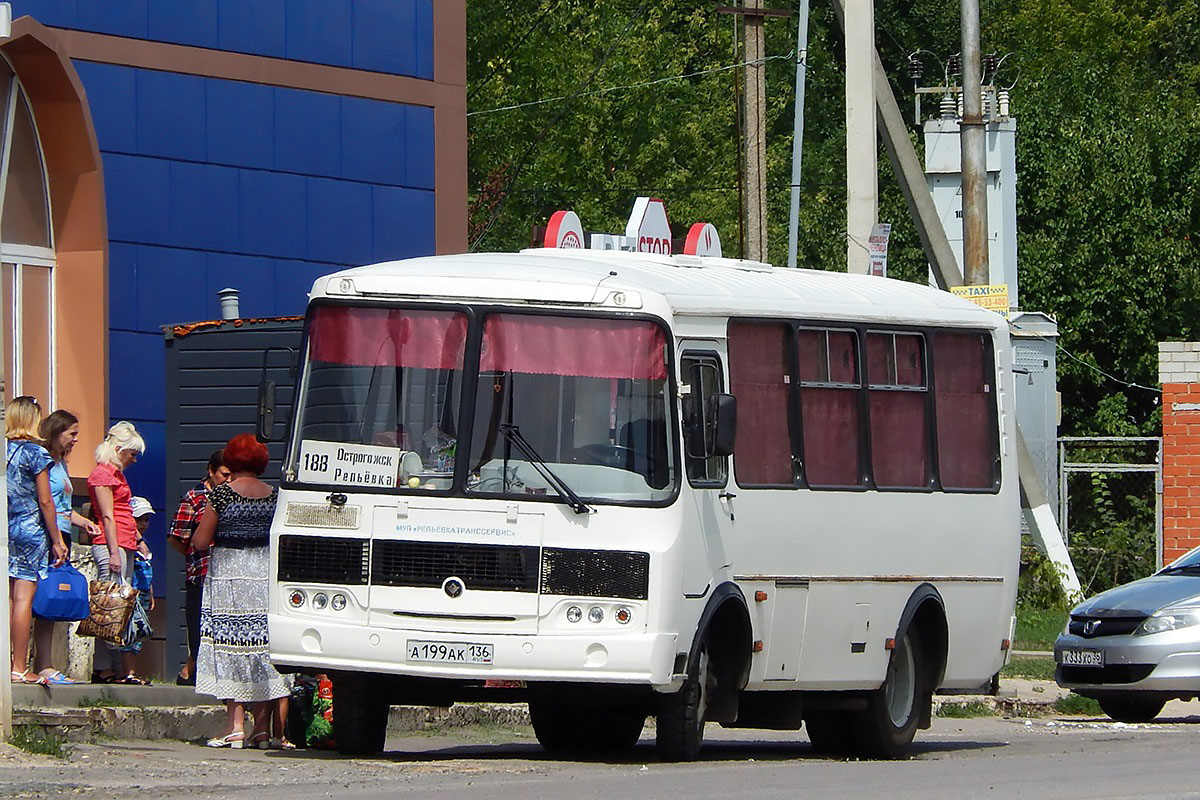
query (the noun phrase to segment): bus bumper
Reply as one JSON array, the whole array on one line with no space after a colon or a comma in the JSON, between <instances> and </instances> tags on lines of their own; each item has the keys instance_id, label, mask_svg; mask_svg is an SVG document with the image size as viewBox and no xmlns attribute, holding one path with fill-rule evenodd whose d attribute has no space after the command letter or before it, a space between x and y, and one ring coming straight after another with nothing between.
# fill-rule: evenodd
<instances>
[{"instance_id":1,"label":"bus bumper","mask_svg":"<svg viewBox=\"0 0 1200 800\"><path fill-rule=\"evenodd\" d=\"M269 621L271 659L277 666L315 672L337 670L463 680L505 680L618 683L666 686L672 683L678 636L666 633L635 633L611 636L547 634L535 635L457 634L419 630L368 628L363 626L282 618L272 614ZM493 655L491 664L450 664L407 660L408 641L492 645Z\"/></svg>"}]
</instances>

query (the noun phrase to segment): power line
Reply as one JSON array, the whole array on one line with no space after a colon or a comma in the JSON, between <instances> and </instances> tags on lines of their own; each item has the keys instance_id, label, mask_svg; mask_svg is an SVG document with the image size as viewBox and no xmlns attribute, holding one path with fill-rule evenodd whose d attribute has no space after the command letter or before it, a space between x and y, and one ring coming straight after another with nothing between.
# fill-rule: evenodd
<instances>
[{"instance_id":1,"label":"power line","mask_svg":"<svg viewBox=\"0 0 1200 800\"><path fill-rule=\"evenodd\" d=\"M527 27L520 39L510 47L506 47L505 55L495 60L495 65L489 74L473 87L468 97L468 105L475 97L500 71L502 63L507 59L508 55L517 52L524 44L540 27L544 22L552 17L564 0L557 0L552 8L542 11L540 5L533 24Z\"/></svg>"},{"instance_id":2,"label":"power line","mask_svg":"<svg viewBox=\"0 0 1200 800\"><path fill-rule=\"evenodd\" d=\"M500 215L510 195L510 190L518 178L528 158L567 111L569 104L565 103L548 123L542 126L539 133L522 154L503 190L500 199L483 229L469 246L469 251L474 251L484 239ZM598 60L595 68L583 84L585 87L594 81L617 46L625 37L637 21L642 18L642 13L651 0L646 0L629 19L626 25L617 36L613 38L610 46Z\"/></svg>"},{"instance_id":3,"label":"power line","mask_svg":"<svg viewBox=\"0 0 1200 800\"><path fill-rule=\"evenodd\" d=\"M669 76L642 82L606 87L599 89L520 103L467 113L469 117L519 109L567 100L603 94L615 91L634 89L726 71L743 67L762 64L775 59L790 59L796 54L792 51L786 54L769 56L758 59L734 63L678 75Z\"/></svg>"},{"instance_id":4,"label":"power line","mask_svg":"<svg viewBox=\"0 0 1200 800\"><path fill-rule=\"evenodd\" d=\"M1014 323L1010 323L1014 328L1055 345L1056 349L1072 360L1079 363L1109 380L1129 388L1137 388L1157 394L1161 394L1161 388L1147 386L1131 381L1127 381L1117 377L1095 365L1071 353L1056 340L1024 328Z\"/></svg>"}]
</instances>

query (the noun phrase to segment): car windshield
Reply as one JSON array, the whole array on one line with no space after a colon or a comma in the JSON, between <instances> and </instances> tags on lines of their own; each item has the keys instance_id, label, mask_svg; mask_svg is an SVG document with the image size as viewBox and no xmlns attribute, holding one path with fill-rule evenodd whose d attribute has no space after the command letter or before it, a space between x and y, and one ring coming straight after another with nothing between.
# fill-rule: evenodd
<instances>
[{"instance_id":1,"label":"car windshield","mask_svg":"<svg viewBox=\"0 0 1200 800\"><path fill-rule=\"evenodd\" d=\"M404 492L468 493L476 496L535 497L558 502L573 494L588 501L655 502L672 497L676 480L670 434L666 335L660 324L646 320L487 312L481 309L473 318L467 311L318 305L309 314L307 362L300 385L288 480L327 486L364 486ZM471 340L479 342L479 361L465 362ZM514 446L515 434L526 446Z\"/></svg>"},{"instance_id":2,"label":"car windshield","mask_svg":"<svg viewBox=\"0 0 1200 800\"><path fill-rule=\"evenodd\" d=\"M1187 553L1160 570L1158 574L1188 573L1195 574L1200 574L1200 547Z\"/></svg>"}]
</instances>

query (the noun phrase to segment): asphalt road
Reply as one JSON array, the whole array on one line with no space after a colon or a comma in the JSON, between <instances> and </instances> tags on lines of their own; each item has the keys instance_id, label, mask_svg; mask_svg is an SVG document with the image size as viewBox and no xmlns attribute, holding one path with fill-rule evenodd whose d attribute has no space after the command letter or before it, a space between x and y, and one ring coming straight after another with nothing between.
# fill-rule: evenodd
<instances>
[{"instance_id":1,"label":"asphalt road","mask_svg":"<svg viewBox=\"0 0 1200 800\"><path fill-rule=\"evenodd\" d=\"M995 717L936 720L932 730L920 732L912 758L895 762L849 762L816 757L802 733L726 731L710 724L701 761L690 764L657 763L649 734L629 758L614 762L563 762L547 759L527 729L462 730L453 734L390 739L385 757L354 760L316 751L278 752L214 750L178 742L114 742L75 746L67 760L31 756L8 748L0 751L0 797L52 797L255 798L259 800L305 800L309 798L486 798L490 800L568 800L754 798L921 798L1015 797L1028 798L1200 798L1196 753L1200 742L1200 707L1189 703L1190 716L1176 716L1137 726L1077 718L1012 719Z\"/></svg>"}]
</instances>

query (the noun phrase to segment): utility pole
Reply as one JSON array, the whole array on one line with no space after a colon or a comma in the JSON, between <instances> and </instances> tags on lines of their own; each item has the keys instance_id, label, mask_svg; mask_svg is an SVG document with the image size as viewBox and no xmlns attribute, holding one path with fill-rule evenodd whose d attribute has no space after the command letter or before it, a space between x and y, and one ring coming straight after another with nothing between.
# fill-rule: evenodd
<instances>
[{"instance_id":1,"label":"utility pole","mask_svg":"<svg viewBox=\"0 0 1200 800\"><path fill-rule=\"evenodd\" d=\"M765 53L764 18L754 13L762 10L763 0L744 0L748 13L744 18L745 32L745 86L746 150L745 155L746 193L746 257L752 260L767 262L765 131L765 65L762 60Z\"/></svg>"},{"instance_id":2,"label":"utility pole","mask_svg":"<svg viewBox=\"0 0 1200 800\"><path fill-rule=\"evenodd\" d=\"M940 288L947 289L964 283L945 231L940 222L904 121L873 44L870 52L876 79L874 86L875 100L886 146L919 236ZM1044 486L1018 425L1015 440L1018 457L1018 472L1024 516L1035 541L1056 568L1064 593L1074 602L1082 597L1078 578L1049 504ZM848 5L859 0L834 0L834 10L848 41L850 37Z\"/></svg>"},{"instance_id":3,"label":"utility pole","mask_svg":"<svg viewBox=\"0 0 1200 800\"><path fill-rule=\"evenodd\" d=\"M978 0L961 0L961 26L963 74L962 90L963 112L960 127L961 164L963 195L963 264L964 280L967 285L980 285L989 283L988 223L987 218L985 132L983 115L979 9Z\"/></svg>"},{"instance_id":4,"label":"utility pole","mask_svg":"<svg viewBox=\"0 0 1200 800\"><path fill-rule=\"evenodd\" d=\"M802 156L808 39L809 0L800 0L796 55L795 97L789 219L788 250L788 267L796 268L798 259L798 225L800 190L800 183L802 172Z\"/></svg>"},{"instance_id":5,"label":"utility pole","mask_svg":"<svg viewBox=\"0 0 1200 800\"><path fill-rule=\"evenodd\" d=\"M874 61L876 56L874 30L874 0L845 0L844 13L846 77L845 100L846 124L847 200L847 272L866 275L869 271L868 239L878 216L877 138L874 75Z\"/></svg>"},{"instance_id":6,"label":"utility pole","mask_svg":"<svg viewBox=\"0 0 1200 800\"><path fill-rule=\"evenodd\" d=\"M788 17L792 12L764 8L764 0L745 0L742 7L719 6L717 12L741 15L744 26L744 159L742 167L744 178L744 211L743 226L746 233L742 257L765 262L768 260L767 239L766 160L765 125L765 47L764 24L766 17Z\"/></svg>"}]
</instances>

